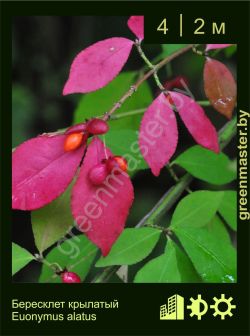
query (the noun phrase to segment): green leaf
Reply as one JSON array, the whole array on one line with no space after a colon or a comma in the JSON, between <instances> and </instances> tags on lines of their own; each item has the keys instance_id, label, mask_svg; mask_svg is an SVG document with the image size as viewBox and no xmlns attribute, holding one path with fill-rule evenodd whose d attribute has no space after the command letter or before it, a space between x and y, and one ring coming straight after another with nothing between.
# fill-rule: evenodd
<instances>
[{"instance_id":1,"label":"green leaf","mask_svg":"<svg viewBox=\"0 0 250 336\"><path fill-rule=\"evenodd\" d=\"M224 193L220 191L196 191L185 197L179 202L176 208L172 217L171 224L171 228L182 227L188 227L197 228L205 225L213 218L221 203Z\"/></svg>"},{"instance_id":2,"label":"green leaf","mask_svg":"<svg viewBox=\"0 0 250 336\"><path fill-rule=\"evenodd\" d=\"M217 216L206 226L201 228L185 227L177 227L173 229L190 258L196 270L205 282L221 283L224 282L236 282L236 252L232 245L223 225Z\"/></svg>"},{"instance_id":3,"label":"green leaf","mask_svg":"<svg viewBox=\"0 0 250 336\"><path fill-rule=\"evenodd\" d=\"M61 281L60 277L56 275L50 267L46 263L46 262L51 264L55 263L59 264L62 268L66 267L68 271L76 272L80 277L82 281L84 280L89 271L97 252L97 247L88 240L86 236L82 235L78 235L73 238L65 240L59 245L52 249L46 257L43 264L42 271L40 277L39 282L60 283Z\"/></svg>"},{"instance_id":4,"label":"green leaf","mask_svg":"<svg viewBox=\"0 0 250 336\"><path fill-rule=\"evenodd\" d=\"M14 243L12 243L12 276L25 266L31 261L34 260L34 256L29 252L25 249Z\"/></svg>"},{"instance_id":5,"label":"green leaf","mask_svg":"<svg viewBox=\"0 0 250 336\"><path fill-rule=\"evenodd\" d=\"M57 241L66 235L66 234L73 225L74 223L73 218L71 212L70 205L71 185L61 196L46 206L40 209L32 211L31 215L32 227L34 235L36 245L39 251L42 252L52 245Z\"/></svg>"},{"instance_id":6,"label":"green leaf","mask_svg":"<svg viewBox=\"0 0 250 336\"><path fill-rule=\"evenodd\" d=\"M95 266L98 267L104 267L112 265L131 265L136 263L140 261L149 255L153 249L157 242L160 236L161 231L156 229L150 228L126 228L122 233L116 242L113 246L108 256L100 258L97 262Z\"/></svg>"},{"instance_id":7,"label":"green leaf","mask_svg":"<svg viewBox=\"0 0 250 336\"><path fill-rule=\"evenodd\" d=\"M219 210L219 212L227 223L232 229L236 231L237 229L237 195L236 191L225 191L224 194Z\"/></svg>"},{"instance_id":8,"label":"green leaf","mask_svg":"<svg viewBox=\"0 0 250 336\"><path fill-rule=\"evenodd\" d=\"M232 55L236 53L237 49L237 45L233 45L229 47L228 47L224 49L223 49L225 54L227 58L231 57Z\"/></svg>"},{"instance_id":9,"label":"green leaf","mask_svg":"<svg viewBox=\"0 0 250 336\"><path fill-rule=\"evenodd\" d=\"M226 228L226 227L223 222L218 215L214 215L216 216L208 223L206 227L209 233L210 232L212 234L216 234L216 239L220 240L225 242L231 246L231 239L228 231Z\"/></svg>"},{"instance_id":10,"label":"green leaf","mask_svg":"<svg viewBox=\"0 0 250 336\"><path fill-rule=\"evenodd\" d=\"M210 183L218 185L222 185L230 182L236 179L236 168L234 163L223 153L217 154L198 145L190 148L180 155L173 163L177 164L183 168L195 177Z\"/></svg>"},{"instance_id":11,"label":"green leaf","mask_svg":"<svg viewBox=\"0 0 250 336\"><path fill-rule=\"evenodd\" d=\"M141 154L138 143L138 133L134 130L129 129L127 130L111 130L106 134L104 138L106 143L106 146L111 149L112 152L116 155L122 155L127 160L128 164L128 170L131 176L137 171L143 169L147 169L148 167Z\"/></svg>"},{"instance_id":12,"label":"green leaf","mask_svg":"<svg viewBox=\"0 0 250 336\"><path fill-rule=\"evenodd\" d=\"M193 283L200 282L200 279L195 270L191 262L184 252L171 240L169 240L165 249L165 253L158 257L151 260L143 267L139 270L135 277L134 282L139 283Z\"/></svg>"},{"instance_id":13,"label":"green leaf","mask_svg":"<svg viewBox=\"0 0 250 336\"><path fill-rule=\"evenodd\" d=\"M122 95L126 93L135 82L136 78L136 72L123 72L105 87L99 90L83 96L75 112L74 119L74 123L78 123L83 121L87 118L103 115L107 111L111 109L120 99ZM120 113L132 111L148 107L152 100L152 94L148 84L145 81L132 96L113 114L119 116ZM109 121L110 129L114 130L127 128L132 129L138 129L142 115L143 114L137 114L135 115L126 117L119 119Z\"/></svg>"},{"instance_id":14,"label":"green leaf","mask_svg":"<svg viewBox=\"0 0 250 336\"><path fill-rule=\"evenodd\" d=\"M187 44L163 44L162 47L163 51L162 56L166 57L183 48L187 46Z\"/></svg>"}]
</instances>

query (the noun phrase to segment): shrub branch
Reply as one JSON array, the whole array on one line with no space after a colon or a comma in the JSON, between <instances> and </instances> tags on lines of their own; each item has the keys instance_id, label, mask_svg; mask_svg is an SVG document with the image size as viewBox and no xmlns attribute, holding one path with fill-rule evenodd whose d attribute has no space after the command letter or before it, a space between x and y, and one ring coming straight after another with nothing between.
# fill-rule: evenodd
<instances>
[{"instance_id":1,"label":"shrub branch","mask_svg":"<svg viewBox=\"0 0 250 336\"><path fill-rule=\"evenodd\" d=\"M177 183L167 191L151 210L146 214L136 226L136 228L151 225L155 225L176 202L180 197L184 191L189 185L192 182L193 178L188 172L182 177L181 177ZM235 115L232 120L226 123L224 127L219 131L219 136L220 146L221 150L226 147L236 134L237 130L236 123L237 125L237 118ZM92 282L98 283L103 282L108 282L111 276L116 273L120 266L111 266L106 268L99 274L95 278ZM165 229L163 226L162 228L163 232Z\"/></svg>"},{"instance_id":2,"label":"shrub branch","mask_svg":"<svg viewBox=\"0 0 250 336\"><path fill-rule=\"evenodd\" d=\"M168 63L170 62L184 53L192 49L193 45L191 44L181 49L169 56L165 58L160 62L154 66L153 67L152 69L145 74L132 86L130 88L110 110L104 114L103 119L103 120L107 121L110 117L117 109L121 107L121 106L127 99L133 95L133 94L139 87L143 82L153 75L164 66Z\"/></svg>"}]
</instances>

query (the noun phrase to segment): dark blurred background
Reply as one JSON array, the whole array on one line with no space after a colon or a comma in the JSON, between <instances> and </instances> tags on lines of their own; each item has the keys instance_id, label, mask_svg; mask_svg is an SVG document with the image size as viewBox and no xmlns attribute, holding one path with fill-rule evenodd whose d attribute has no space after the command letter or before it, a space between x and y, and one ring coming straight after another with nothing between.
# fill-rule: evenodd
<instances>
[{"instance_id":1,"label":"dark blurred background","mask_svg":"<svg viewBox=\"0 0 250 336\"><path fill-rule=\"evenodd\" d=\"M74 111L80 99L80 95L61 96L64 84L67 79L71 62L78 52L93 43L103 39L115 36L121 36L133 39L135 38L126 26L127 17L102 17L82 16L74 17L40 16L26 17L13 18L13 53L12 57L13 71L12 104L12 137L13 147L32 137L44 132L48 132L69 126L72 122ZM148 169L137 174L133 180L135 188L135 201L127 225L134 226L153 206L159 199L174 183L168 172L163 170L159 178L154 178ZM167 67L161 70L160 75L163 82L172 77L183 75L187 77L190 88L197 100L205 100L202 75L204 59L190 52L175 60ZM32 232L29 212L13 211L13 241L27 249L32 253L37 253ZM37 262L32 262L14 277L14 281L21 282L36 282L39 276L40 266ZM195 143L180 121L178 125L180 135L178 148L175 156ZM229 67L236 77L236 54L224 50L216 55L216 59L221 60ZM131 56L123 71L141 69L144 65L135 50ZM211 108L206 108L207 114L218 130L227 121L220 115ZM145 54L152 59L160 53L162 49L160 45L144 45ZM196 179L191 185L191 189L219 189ZM236 142L232 141L225 151L233 159L236 154L235 149ZM154 83L149 80L154 95L158 91ZM169 212L163 220L164 224L170 219L173 212ZM159 253L162 247L160 241L154 253ZM177 173L181 176L183 172L177 169ZM232 188L233 184L227 187Z\"/></svg>"}]
</instances>

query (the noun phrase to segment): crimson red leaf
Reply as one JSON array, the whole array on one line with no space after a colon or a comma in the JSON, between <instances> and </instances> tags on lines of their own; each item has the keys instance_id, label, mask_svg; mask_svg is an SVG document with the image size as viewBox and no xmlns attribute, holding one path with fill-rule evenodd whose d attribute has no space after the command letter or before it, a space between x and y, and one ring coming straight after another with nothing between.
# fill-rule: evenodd
<instances>
[{"instance_id":1,"label":"crimson red leaf","mask_svg":"<svg viewBox=\"0 0 250 336\"><path fill-rule=\"evenodd\" d=\"M237 90L235 81L231 73L225 65L219 61L207 58L204 69L204 87L206 95L214 108L229 119L232 117L233 110L235 106L236 100L236 96Z\"/></svg>"},{"instance_id":2,"label":"crimson red leaf","mask_svg":"<svg viewBox=\"0 0 250 336\"><path fill-rule=\"evenodd\" d=\"M37 209L49 203L63 193L72 180L79 165L84 152L84 145L72 152L64 152L64 142L66 135L49 136L45 135L28 140L16 148L12 155L12 208L23 210L32 210Z\"/></svg>"},{"instance_id":3,"label":"crimson red leaf","mask_svg":"<svg viewBox=\"0 0 250 336\"><path fill-rule=\"evenodd\" d=\"M137 37L140 41L144 39L144 16L131 16L127 22L128 26L130 29Z\"/></svg>"},{"instance_id":4,"label":"crimson red leaf","mask_svg":"<svg viewBox=\"0 0 250 336\"><path fill-rule=\"evenodd\" d=\"M103 87L116 77L119 73L127 60L134 42L125 38L115 37L100 41L81 51L76 57L71 65L70 74L63 90L63 95L74 93L82 93L94 91Z\"/></svg>"},{"instance_id":5,"label":"crimson red leaf","mask_svg":"<svg viewBox=\"0 0 250 336\"><path fill-rule=\"evenodd\" d=\"M166 165L174 153L176 149L178 138L178 132L176 119L173 111L169 104L165 95L162 92L152 103L147 110L144 115L141 123L139 135L139 145L143 156L150 167L152 172L156 176L158 176L163 166Z\"/></svg>"},{"instance_id":6,"label":"crimson red leaf","mask_svg":"<svg viewBox=\"0 0 250 336\"><path fill-rule=\"evenodd\" d=\"M175 92L170 92L171 98L172 98L182 120L190 133L198 144L217 153L219 152L219 146L217 133L215 128L206 115L202 107L198 104L191 98L183 94Z\"/></svg>"},{"instance_id":7,"label":"crimson red leaf","mask_svg":"<svg viewBox=\"0 0 250 336\"><path fill-rule=\"evenodd\" d=\"M226 48L232 45L233 44L207 44L206 47L206 51L215 49L219 49Z\"/></svg>"},{"instance_id":8,"label":"crimson red leaf","mask_svg":"<svg viewBox=\"0 0 250 336\"><path fill-rule=\"evenodd\" d=\"M112 246L124 228L125 222L134 197L133 187L128 175L124 172L118 175L114 174L110 174L102 185L97 186L91 183L89 176L90 170L108 156L112 155L109 149L105 148L100 138L94 137L88 148L83 164L80 170L79 176L73 188L71 204L73 216L80 230L86 234L89 239L101 249L104 256L108 254Z\"/></svg>"}]
</instances>

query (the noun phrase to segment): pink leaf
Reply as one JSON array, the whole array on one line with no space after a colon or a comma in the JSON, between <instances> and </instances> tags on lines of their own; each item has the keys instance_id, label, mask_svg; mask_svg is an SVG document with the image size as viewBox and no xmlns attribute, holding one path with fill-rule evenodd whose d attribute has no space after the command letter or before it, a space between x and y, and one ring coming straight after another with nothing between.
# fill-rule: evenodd
<instances>
[{"instance_id":1,"label":"pink leaf","mask_svg":"<svg viewBox=\"0 0 250 336\"><path fill-rule=\"evenodd\" d=\"M215 49L219 49L226 48L234 44L207 44L206 47L206 51L212 50Z\"/></svg>"},{"instance_id":2,"label":"pink leaf","mask_svg":"<svg viewBox=\"0 0 250 336\"><path fill-rule=\"evenodd\" d=\"M109 149L105 148L103 144L99 138L94 137L88 149L76 183L73 188L71 204L73 216L80 230L86 234L89 239L99 247L100 247L104 256L108 254L112 246L124 228L125 222L134 197L133 191L133 187L128 175L124 172L118 175L112 174L108 175L105 181L102 185L97 186L91 183L89 176L91 169L108 156L112 155Z\"/></svg>"},{"instance_id":3,"label":"pink leaf","mask_svg":"<svg viewBox=\"0 0 250 336\"><path fill-rule=\"evenodd\" d=\"M131 16L127 22L128 26L130 29L137 37L140 41L144 39L144 16Z\"/></svg>"},{"instance_id":4,"label":"pink leaf","mask_svg":"<svg viewBox=\"0 0 250 336\"><path fill-rule=\"evenodd\" d=\"M171 98L172 98L181 118L188 130L191 134L196 142L202 146L213 151L217 153L219 152L218 136L215 128L206 115L202 107L198 104L191 98L183 94L175 92L170 92Z\"/></svg>"},{"instance_id":5,"label":"pink leaf","mask_svg":"<svg viewBox=\"0 0 250 336\"><path fill-rule=\"evenodd\" d=\"M33 210L41 207L49 203L63 193L72 180L79 165L84 152L84 145L72 152L64 152L64 145L65 135L59 135L51 137L44 135L32 139L25 142L16 148L12 155L12 206L14 209L27 210Z\"/></svg>"},{"instance_id":6,"label":"pink leaf","mask_svg":"<svg viewBox=\"0 0 250 336\"><path fill-rule=\"evenodd\" d=\"M125 38L116 37L114 38L110 38L96 43L85 49L78 54L71 65L70 74L63 90L63 95L74 93L82 93L94 91L103 87L116 77L119 73L127 60L134 42Z\"/></svg>"},{"instance_id":7,"label":"pink leaf","mask_svg":"<svg viewBox=\"0 0 250 336\"><path fill-rule=\"evenodd\" d=\"M143 117L140 128L139 137L139 145L143 156L150 167L154 175L158 176L163 166L166 165L174 153L176 149L178 138L178 133L177 124L174 112L170 106L166 97L162 92L148 108Z\"/></svg>"}]
</instances>

